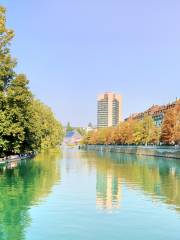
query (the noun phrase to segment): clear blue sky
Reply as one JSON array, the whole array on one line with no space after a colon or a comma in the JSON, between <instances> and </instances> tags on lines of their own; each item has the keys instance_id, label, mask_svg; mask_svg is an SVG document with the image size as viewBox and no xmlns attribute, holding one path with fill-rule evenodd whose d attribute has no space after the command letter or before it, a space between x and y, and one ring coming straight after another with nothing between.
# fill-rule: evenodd
<instances>
[{"instance_id":1,"label":"clear blue sky","mask_svg":"<svg viewBox=\"0 0 180 240\"><path fill-rule=\"evenodd\" d=\"M28 1L20 0L13 1L1 0L1 4L7 7L8 13L8 26L15 29L16 35L12 48L14 56L18 58L18 63L17 71L26 73L30 81L30 86L34 94L52 108L58 117L64 124L69 121L74 125L85 125L89 122L96 123L96 94L106 91L113 91L123 95L123 113L124 117L134 112L142 111L154 103L163 104L173 100L180 95L180 0L174 0L50 0L32 0Z\"/></svg>"}]
</instances>

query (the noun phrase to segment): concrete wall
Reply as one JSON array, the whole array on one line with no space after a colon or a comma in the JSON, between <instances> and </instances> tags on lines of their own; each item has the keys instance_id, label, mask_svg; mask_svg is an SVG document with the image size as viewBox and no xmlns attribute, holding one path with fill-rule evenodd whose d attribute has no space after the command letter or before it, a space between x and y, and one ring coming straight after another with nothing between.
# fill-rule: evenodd
<instances>
[{"instance_id":1,"label":"concrete wall","mask_svg":"<svg viewBox=\"0 0 180 240\"><path fill-rule=\"evenodd\" d=\"M113 152L127 154L132 154L150 156L160 157L169 158L173 158L180 159L180 147L166 147L142 146L127 146L109 145L86 145L82 146L82 149L90 151L96 151Z\"/></svg>"}]
</instances>

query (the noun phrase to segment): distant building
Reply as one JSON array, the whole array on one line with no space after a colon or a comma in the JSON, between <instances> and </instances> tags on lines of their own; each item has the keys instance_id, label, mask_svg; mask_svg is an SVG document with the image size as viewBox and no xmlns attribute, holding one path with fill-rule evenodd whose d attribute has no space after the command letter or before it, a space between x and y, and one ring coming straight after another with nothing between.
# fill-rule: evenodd
<instances>
[{"instance_id":1,"label":"distant building","mask_svg":"<svg viewBox=\"0 0 180 240\"><path fill-rule=\"evenodd\" d=\"M96 130L97 127L92 125L92 123L89 123L87 127L85 129L86 132L90 132L94 130Z\"/></svg>"},{"instance_id":2,"label":"distant building","mask_svg":"<svg viewBox=\"0 0 180 240\"><path fill-rule=\"evenodd\" d=\"M173 102L166 105L158 106L160 105L153 105L152 107L145 111L140 113L134 114L127 118L126 121L130 119L138 120L142 120L143 119L145 115L152 116L153 119L156 125L156 126L160 127L162 125L164 118L165 113L169 110L172 109L174 109L178 106L176 105L180 105L180 99L175 99L177 100Z\"/></svg>"},{"instance_id":3,"label":"distant building","mask_svg":"<svg viewBox=\"0 0 180 240\"><path fill-rule=\"evenodd\" d=\"M64 140L64 144L69 145L74 145L79 144L82 140L82 136L76 131L78 130L72 130L74 131L67 132L65 137Z\"/></svg>"},{"instance_id":4,"label":"distant building","mask_svg":"<svg viewBox=\"0 0 180 240\"><path fill-rule=\"evenodd\" d=\"M119 95L112 93L105 93L98 96L97 105L97 126L98 128L102 128L116 126L122 121L122 97Z\"/></svg>"}]
</instances>

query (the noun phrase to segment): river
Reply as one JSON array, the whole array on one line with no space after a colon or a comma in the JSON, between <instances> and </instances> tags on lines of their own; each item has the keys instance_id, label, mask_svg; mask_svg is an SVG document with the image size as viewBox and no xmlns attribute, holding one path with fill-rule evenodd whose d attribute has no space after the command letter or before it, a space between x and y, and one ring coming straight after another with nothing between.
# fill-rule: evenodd
<instances>
[{"instance_id":1,"label":"river","mask_svg":"<svg viewBox=\"0 0 180 240\"><path fill-rule=\"evenodd\" d=\"M180 240L180 160L167 159L112 153L91 152L70 148L65 148L61 151L53 150L40 154L33 160L23 161L19 163L0 168L0 240L57 240L61 239L66 240L114 240L118 239L129 240Z\"/></svg>"}]
</instances>

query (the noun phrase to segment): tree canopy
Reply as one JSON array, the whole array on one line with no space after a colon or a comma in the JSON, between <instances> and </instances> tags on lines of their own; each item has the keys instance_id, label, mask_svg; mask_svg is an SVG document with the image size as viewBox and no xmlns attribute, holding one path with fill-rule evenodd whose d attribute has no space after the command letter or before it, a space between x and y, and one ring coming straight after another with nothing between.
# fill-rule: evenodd
<instances>
[{"instance_id":1,"label":"tree canopy","mask_svg":"<svg viewBox=\"0 0 180 240\"><path fill-rule=\"evenodd\" d=\"M145 115L142 120L134 120L130 119L121 123L117 127L111 128L104 128L89 132L85 136L83 142L85 144L108 144L131 145L155 145L162 144L169 145L180 144L180 110L178 104L176 110L170 110L165 113L163 123L161 127L157 127L154 122L151 116Z\"/></svg>"},{"instance_id":2,"label":"tree canopy","mask_svg":"<svg viewBox=\"0 0 180 240\"><path fill-rule=\"evenodd\" d=\"M14 32L6 27L6 9L0 6L0 156L9 154L33 152L38 150L56 146L61 143L63 135L63 129L60 123L58 122L50 108L37 100L35 98L29 88L29 82L27 78L24 74L17 74L14 69L16 65L16 60L11 56L10 47L11 42L14 36Z\"/></svg>"}]
</instances>

